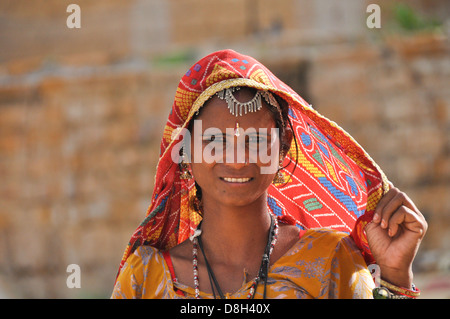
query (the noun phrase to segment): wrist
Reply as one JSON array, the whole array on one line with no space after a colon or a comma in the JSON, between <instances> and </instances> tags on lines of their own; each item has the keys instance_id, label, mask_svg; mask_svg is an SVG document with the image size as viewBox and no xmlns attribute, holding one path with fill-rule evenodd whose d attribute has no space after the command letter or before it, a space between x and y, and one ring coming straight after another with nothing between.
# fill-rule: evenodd
<instances>
[{"instance_id":1,"label":"wrist","mask_svg":"<svg viewBox=\"0 0 450 319\"><path fill-rule=\"evenodd\" d=\"M413 277L413 273L411 267L407 269L399 269L387 267L380 266L381 278L382 279L396 286L405 288L406 289L412 289Z\"/></svg>"},{"instance_id":2,"label":"wrist","mask_svg":"<svg viewBox=\"0 0 450 319\"><path fill-rule=\"evenodd\" d=\"M382 289L383 288L390 294L394 296L388 299L404 299L404 297L408 299L412 299L416 298L420 296L420 291L421 290L417 289L413 284L411 289L408 289L396 286L390 283L380 279L380 284Z\"/></svg>"},{"instance_id":3,"label":"wrist","mask_svg":"<svg viewBox=\"0 0 450 319\"><path fill-rule=\"evenodd\" d=\"M416 288L412 282L413 275L411 267L404 269L393 268L374 264L368 267L369 270L375 282L375 287L373 290L373 295L375 299L414 299L420 296L420 290Z\"/></svg>"}]
</instances>

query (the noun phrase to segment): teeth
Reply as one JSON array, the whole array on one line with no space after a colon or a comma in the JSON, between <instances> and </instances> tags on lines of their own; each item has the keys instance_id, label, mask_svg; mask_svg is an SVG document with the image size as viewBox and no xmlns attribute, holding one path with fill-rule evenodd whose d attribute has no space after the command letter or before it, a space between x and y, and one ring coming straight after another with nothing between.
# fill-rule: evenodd
<instances>
[{"instance_id":1,"label":"teeth","mask_svg":"<svg viewBox=\"0 0 450 319\"><path fill-rule=\"evenodd\" d=\"M224 177L223 179L228 182L241 183L247 182L252 178L228 178Z\"/></svg>"}]
</instances>

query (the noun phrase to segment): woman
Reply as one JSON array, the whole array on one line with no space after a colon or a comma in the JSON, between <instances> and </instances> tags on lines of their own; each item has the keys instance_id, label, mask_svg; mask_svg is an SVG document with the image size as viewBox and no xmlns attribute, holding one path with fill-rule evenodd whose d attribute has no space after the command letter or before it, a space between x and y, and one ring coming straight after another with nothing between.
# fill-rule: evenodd
<instances>
[{"instance_id":1,"label":"woman","mask_svg":"<svg viewBox=\"0 0 450 319\"><path fill-rule=\"evenodd\" d=\"M371 298L374 282L365 264L376 262L380 268L382 282L389 290L375 290L393 298L415 297L419 294L412 284L411 265L427 226L424 218L408 197L390 185L380 169L365 152L347 133L312 109L303 99L256 60L230 50L211 53L194 65L181 79L163 136L154 192L147 216L133 235L122 260L112 298Z\"/></svg>"}]
</instances>

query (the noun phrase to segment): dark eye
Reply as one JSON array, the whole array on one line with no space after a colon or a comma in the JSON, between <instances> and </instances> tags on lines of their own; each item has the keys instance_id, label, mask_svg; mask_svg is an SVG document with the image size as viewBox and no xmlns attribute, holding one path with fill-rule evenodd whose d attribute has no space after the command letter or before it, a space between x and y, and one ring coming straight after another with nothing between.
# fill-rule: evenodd
<instances>
[{"instance_id":1,"label":"dark eye","mask_svg":"<svg viewBox=\"0 0 450 319\"><path fill-rule=\"evenodd\" d=\"M257 144L265 142L267 140L263 137L259 136L252 136L248 138L248 142L251 143Z\"/></svg>"},{"instance_id":2,"label":"dark eye","mask_svg":"<svg viewBox=\"0 0 450 319\"><path fill-rule=\"evenodd\" d=\"M207 136L203 136L203 141L206 142L213 142L220 143L224 142L224 138L222 136L216 135L211 135Z\"/></svg>"}]
</instances>

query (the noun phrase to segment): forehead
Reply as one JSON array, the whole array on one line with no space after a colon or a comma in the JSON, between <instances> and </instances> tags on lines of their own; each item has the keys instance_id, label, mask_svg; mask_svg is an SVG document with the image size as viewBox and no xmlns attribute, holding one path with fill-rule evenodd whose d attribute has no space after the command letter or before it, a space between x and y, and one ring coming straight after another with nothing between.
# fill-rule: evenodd
<instances>
[{"instance_id":1,"label":"forehead","mask_svg":"<svg viewBox=\"0 0 450 319\"><path fill-rule=\"evenodd\" d=\"M215 94L211 99L207 101L201 109L200 114L196 119L202 121L203 128L213 127L222 128L234 128L237 121L241 128L275 128L275 118L273 113L269 108L266 102L262 98L262 108L255 112L249 112L246 114L236 116L231 114L226 101L219 99ZM244 103L250 100L254 97L254 92L247 90L240 90L234 94L237 100Z\"/></svg>"}]
</instances>

